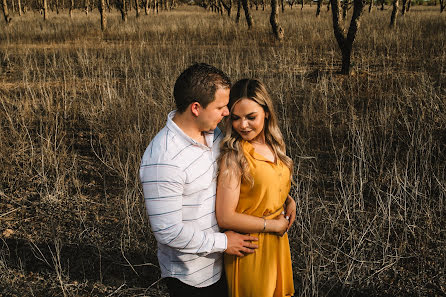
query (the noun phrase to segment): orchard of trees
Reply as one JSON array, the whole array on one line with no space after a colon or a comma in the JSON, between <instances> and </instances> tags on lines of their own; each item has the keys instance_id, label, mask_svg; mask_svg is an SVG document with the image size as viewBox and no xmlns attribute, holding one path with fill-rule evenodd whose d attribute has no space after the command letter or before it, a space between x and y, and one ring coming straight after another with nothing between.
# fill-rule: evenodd
<instances>
[{"instance_id":1,"label":"orchard of trees","mask_svg":"<svg viewBox=\"0 0 446 297\"><path fill-rule=\"evenodd\" d=\"M133 10L137 18L141 16L143 9L146 16L152 13L157 13L161 10L171 10L178 5L177 0L1 0L5 23L10 23L12 19L9 11L20 16L30 10L38 10L43 16L44 20L48 19L50 13L62 13L67 11L71 18L75 9L83 10L86 15L97 7L101 17L101 29L106 31L107 25L106 13L114 9L120 10L122 22L127 22L128 13ZM326 2L327 10L332 10L333 31L342 55L342 67L340 73L345 74L350 74L350 61L355 37L360 25L361 15L366 4L367 0L330 0ZM250 30L253 26L253 20L249 10L254 8L258 10L260 5L263 11L268 4L271 9L270 20L271 28L275 38L279 40L283 39L285 34L279 22L278 12L280 7L283 13L286 1L291 10L298 0L272 0L268 3L264 0L191 0L186 4L196 4L204 8L223 15L225 11L230 18L233 6L236 6L236 13L235 22L239 23L242 7L244 12L247 25ZM410 10L412 0L392 0L392 11L389 26L395 29L398 11L403 15ZM368 0L368 12L372 10L374 4L379 4L382 11L386 0ZM349 9L352 9L350 25L346 28L345 21ZM316 17L318 17L324 0L316 0L317 4ZM439 0L440 13L444 11L446 4L446 0ZM305 0L300 0L302 10ZM400 10L399 1L402 1ZM309 0L310 5L314 0Z\"/></svg>"}]
</instances>

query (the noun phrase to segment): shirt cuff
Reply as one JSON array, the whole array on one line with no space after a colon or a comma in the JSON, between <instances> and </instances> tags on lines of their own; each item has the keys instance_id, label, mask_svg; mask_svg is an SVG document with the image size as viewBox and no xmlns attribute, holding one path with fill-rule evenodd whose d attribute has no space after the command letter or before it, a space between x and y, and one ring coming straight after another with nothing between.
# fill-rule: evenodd
<instances>
[{"instance_id":1,"label":"shirt cuff","mask_svg":"<svg viewBox=\"0 0 446 297\"><path fill-rule=\"evenodd\" d=\"M215 241L214 248L214 252L224 252L227 248L227 238L225 234L223 233L214 233Z\"/></svg>"}]
</instances>

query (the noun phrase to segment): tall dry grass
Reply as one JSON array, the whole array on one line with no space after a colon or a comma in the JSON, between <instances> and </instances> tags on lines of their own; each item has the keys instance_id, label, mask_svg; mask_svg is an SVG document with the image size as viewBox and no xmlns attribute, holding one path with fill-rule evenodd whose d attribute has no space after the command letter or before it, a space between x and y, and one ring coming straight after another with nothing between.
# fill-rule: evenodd
<instances>
[{"instance_id":1,"label":"tall dry grass","mask_svg":"<svg viewBox=\"0 0 446 297\"><path fill-rule=\"evenodd\" d=\"M291 190L298 204L298 218L290 233L297 296L439 296L445 294L446 238L445 203L446 185L446 68L446 17L431 7L412 7L394 32L388 28L390 10L365 12L353 53L355 76L346 77L335 74L340 67L340 57L331 27L330 15L324 9L321 18L315 19L315 7L296 7L278 16L287 38L279 44L270 33L267 12L253 11L255 29L247 31L246 25L195 7L181 7L175 10L136 19L130 15L128 23L122 24L118 13L109 14L108 31L101 33L98 13L86 16L78 12L71 21L66 14L50 15L50 21L44 22L39 14L29 13L0 30L0 72L0 181L0 216L2 239L0 254L0 293L4 295L123 296L158 296L166 293L159 278L155 253L156 245L146 219L138 177L140 156L150 140L165 123L167 112L173 107L172 86L180 72L195 61L210 63L224 70L234 81L244 77L256 77L265 82L274 98L290 155L295 161L295 187Z\"/></svg>"}]
</instances>

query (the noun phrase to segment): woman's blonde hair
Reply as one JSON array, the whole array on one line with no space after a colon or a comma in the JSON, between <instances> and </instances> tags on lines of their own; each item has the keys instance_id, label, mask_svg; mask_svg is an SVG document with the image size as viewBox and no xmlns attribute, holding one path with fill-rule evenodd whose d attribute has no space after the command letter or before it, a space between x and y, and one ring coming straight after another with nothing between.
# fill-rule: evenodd
<instances>
[{"instance_id":1,"label":"woman's blonde hair","mask_svg":"<svg viewBox=\"0 0 446 297\"><path fill-rule=\"evenodd\" d=\"M279 128L277 119L271 99L264 85L259 81L255 79L243 79L236 82L231 89L228 107L231 114L236 103L243 99L248 99L252 100L260 105L268 116L265 120L264 129L266 143L271 147L275 156L279 159L289 168L292 174L293 168L293 160L286 155L286 149L282 134ZM241 145L241 137L232 127L232 119L229 115L225 121L225 127L226 133L220 145L221 149L220 157L218 162L220 166L225 164L225 170L218 173L224 175L241 177L241 179L253 185L253 180L250 172L248 163L243 153Z\"/></svg>"}]
</instances>

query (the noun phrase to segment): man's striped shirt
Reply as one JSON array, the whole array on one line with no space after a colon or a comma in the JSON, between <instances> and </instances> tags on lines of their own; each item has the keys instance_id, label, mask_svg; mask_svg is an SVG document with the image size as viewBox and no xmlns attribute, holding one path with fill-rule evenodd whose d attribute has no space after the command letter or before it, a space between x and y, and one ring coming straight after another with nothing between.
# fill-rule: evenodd
<instances>
[{"instance_id":1,"label":"man's striped shirt","mask_svg":"<svg viewBox=\"0 0 446 297\"><path fill-rule=\"evenodd\" d=\"M222 254L227 246L226 234L220 233L215 214L216 183L217 167L216 159L219 153L219 144L222 138L221 131L217 129L205 135L207 146L199 143L188 136L172 121L175 111L169 113L166 125L154 138L146 149L141 162L140 177L143 188L145 203L152 231L158 243L158 257L162 277L174 277L189 285L197 287L206 287L218 281L221 275L223 267L223 259Z\"/></svg>"}]
</instances>

